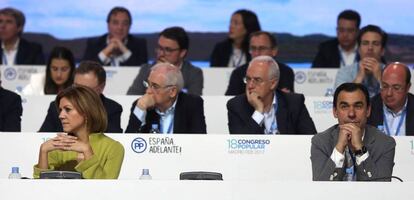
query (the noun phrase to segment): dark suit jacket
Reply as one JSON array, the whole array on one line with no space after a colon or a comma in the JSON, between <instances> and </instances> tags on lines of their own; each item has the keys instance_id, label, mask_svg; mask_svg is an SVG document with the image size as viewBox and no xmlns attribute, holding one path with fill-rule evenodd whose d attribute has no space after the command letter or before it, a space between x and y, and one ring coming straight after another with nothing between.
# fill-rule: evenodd
<instances>
[{"instance_id":1,"label":"dark suit jacket","mask_svg":"<svg viewBox=\"0 0 414 200\"><path fill-rule=\"evenodd\" d=\"M122 106L116 102L108 98L101 94L100 96L106 110L108 119L108 124L107 128L105 132L110 133L122 133L123 131L120 124L120 120L122 112ZM39 131L40 132L63 132L63 128L59 118L59 114L54 100L50 104L47 115Z\"/></svg>"},{"instance_id":2,"label":"dark suit jacket","mask_svg":"<svg viewBox=\"0 0 414 200\"><path fill-rule=\"evenodd\" d=\"M6 90L0 87L0 132L20 132L21 130L21 118L23 109L22 108L22 102L21 97L17 94L8 90Z\"/></svg>"},{"instance_id":3,"label":"dark suit jacket","mask_svg":"<svg viewBox=\"0 0 414 200\"><path fill-rule=\"evenodd\" d=\"M246 75L247 67L248 69L248 63L237 68L235 68L232 72L227 89L225 95L239 95L245 93L245 89L246 85L243 80L243 79ZM280 73L279 83L277 88L279 89L286 88L293 92L294 92L294 73L292 69L288 66L282 63L278 62Z\"/></svg>"},{"instance_id":4,"label":"dark suit jacket","mask_svg":"<svg viewBox=\"0 0 414 200\"><path fill-rule=\"evenodd\" d=\"M216 44L211 55L210 60L210 66L215 67L227 67L229 62L230 57L232 53L233 49L232 43L230 39L226 39L226 40L220 42ZM247 63L251 60L251 56L248 52L244 52L246 56L246 63Z\"/></svg>"},{"instance_id":5,"label":"dark suit jacket","mask_svg":"<svg viewBox=\"0 0 414 200\"><path fill-rule=\"evenodd\" d=\"M383 107L383 103L380 94L378 94L371 99L371 114L367 121L367 124L369 124L375 127L378 127L378 125L383 125L383 114L384 116ZM408 95L407 109L406 120L406 126L405 128L407 137L408 136L414 136L414 123L411 122L414 122L414 95L410 93Z\"/></svg>"},{"instance_id":6,"label":"dark suit jacket","mask_svg":"<svg viewBox=\"0 0 414 200\"><path fill-rule=\"evenodd\" d=\"M317 54L314 59L312 63L312 68L339 68L340 66L341 59L340 52L338 48L339 42L337 38L320 43L318 51ZM359 61L359 55L357 51L356 59Z\"/></svg>"},{"instance_id":7,"label":"dark suit jacket","mask_svg":"<svg viewBox=\"0 0 414 200\"><path fill-rule=\"evenodd\" d=\"M42 47L41 45L34 42L30 42L20 37L20 41L18 46L18 50L16 56L15 64L18 65L44 65L45 63ZM3 56L3 50L4 49L0 48L0 55ZM3 61L1 58L0 63L1 65Z\"/></svg>"},{"instance_id":8,"label":"dark suit jacket","mask_svg":"<svg viewBox=\"0 0 414 200\"><path fill-rule=\"evenodd\" d=\"M201 134L206 133L206 125L205 121L203 99L199 96L184 93L180 91L177 101L174 114L174 124L173 133L196 133ZM146 116L145 121L145 125L141 127L142 122L135 116L133 112L136 106L137 101L135 101L131 108L131 112L128 125L125 133L149 133L151 128L152 124L159 124L160 116L156 113L155 109L148 110Z\"/></svg>"},{"instance_id":9,"label":"dark suit jacket","mask_svg":"<svg viewBox=\"0 0 414 200\"><path fill-rule=\"evenodd\" d=\"M286 93L277 90L277 99L278 109L276 114L278 130L281 134L314 134L317 132L313 122L304 103L304 97L302 94ZM228 125L230 134L264 134L264 129L258 124L251 117L255 110L248 102L247 97L245 94L239 95L231 99L227 102L228 118Z\"/></svg>"},{"instance_id":10,"label":"dark suit jacket","mask_svg":"<svg viewBox=\"0 0 414 200\"><path fill-rule=\"evenodd\" d=\"M367 181L371 180L386 181L390 181L393 169L394 163L395 148L396 144L394 139L382 133L374 127L367 125L365 131L363 142L369 154L368 158L359 165L355 164L356 177L358 181ZM335 125L325 131L316 135L312 138L311 155L313 178L314 181L327 181L331 180L336 181L342 181L345 174L345 163L343 168L337 168L334 162L330 158L336 145L338 138L339 130L338 125Z\"/></svg>"},{"instance_id":11,"label":"dark suit jacket","mask_svg":"<svg viewBox=\"0 0 414 200\"><path fill-rule=\"evenodd\" d=\"M128 41L126 47L130 50L132 54L129 59L119 65L123 66L139 66L148 62L147 49L147 44L145 39L135 37L131 35L128 35ZM96 61L102 63L97 55L107 46L106 40L107 42L107 34L96 38L92 38L88 39L86 49L84 55L83 60L91 60Z\"/></svg>"}]
</instances>

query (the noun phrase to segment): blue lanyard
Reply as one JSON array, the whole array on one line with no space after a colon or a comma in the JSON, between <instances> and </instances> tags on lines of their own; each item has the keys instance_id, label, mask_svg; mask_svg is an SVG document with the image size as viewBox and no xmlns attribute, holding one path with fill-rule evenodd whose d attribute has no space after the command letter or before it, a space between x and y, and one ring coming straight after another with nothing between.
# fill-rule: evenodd
<instances>
[{"instance_id":1,"label":"blue lanyard","mask_svg":"<svg viewBox=\"0 0 414 200\"><path fill-rule=\"evenodd\" d=\"M347 66L343 57L342 52L343 51L339 51L340 59L340 63L344 65L342 66ZM352 64L356 63L357 59L357 51L353 51L355 52L355 55L354 60Z\"/></svg>"},{"instance_id":2,"label":"blue lanyard","mask_svg":"<svg viewBox=\"0 0 414 200\"><path fill-rule=\"evenodd\" d=\"M274 107L274 115L275 117L272 123L270 129L270 133L268 134L275 134L277 133L273 133L277 130L278 130L277 119L277 111L278 107L277 102L273 105ZM276 96L275 97L276 99Z\"/></svg>"},{"instance_id":3,"label":"blue lanyard","mask_svg":"<svg viewBox=\"0 0 414 200\"><path fill-rule=\"evenodd\" d=\"M401 115L397 128L395 135L396 136L398 136L399 132L406 115L406 107L405 107ZM384 111L383 115L384 121L384 125L386 129L386 134L390 136L391 134L390 130L389 129L385 113Z\"/></svg>"},{"instance_id":4,"label":"blue lanyard","mask_svg":"<svg viewBox=\"0 0 414 200\"><path fill-rule=\"evenodd\" d=\"M7 59L5 54L3 51L2 60L3 65L8 65Z\"/></svg>"},{"instance_id":5,"label":"blue lanyard","mask_svg":"<svg viewBox=\"0 0 414 200\"><path fill-rule=\"evenodd\" d=\"M241 56L240 57L237 61L237 63L236 63L233 55L232 59L233 67L239 67L241 63L244 56L244 52L241 52Z\"/></svg>"},{"instance_id":6,"label":"blue lanyard","mask_svg":"<svg viewBox=\"0 0 414 200\"><path fill-rule=\"evenodd\" d=\"M174 119L172 117L172 119L168 127L166 134L171 134L172 132L172 128ZM160 129L161 133L164 133L164 129L162 128L164 127L162 122L161 124L160 122L161 126L161 131Z\"/></svg>"}]
</instances>

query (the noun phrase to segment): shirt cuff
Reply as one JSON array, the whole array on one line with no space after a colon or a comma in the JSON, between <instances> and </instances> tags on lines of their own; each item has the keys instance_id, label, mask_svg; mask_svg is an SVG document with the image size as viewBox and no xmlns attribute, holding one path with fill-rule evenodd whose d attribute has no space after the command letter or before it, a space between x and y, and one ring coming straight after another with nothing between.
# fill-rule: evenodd
<instances>
[{"instance_id":1,"label":"shirt cuff","mask_svg":"<svg viewBox=\"0 0 414 200\"><path fill-rule=\"evenodd\" d=\"M109 64L110 60L109 57L106 56L103 52L102 50L98 55L98 57L103 64L105 65Z\"/></svg>"},{"instance_id":2,"label":"shirt cuff","mask_svg":"<svg viewBox=\"0 0 414 200\"><path fill-rule=\"evenodd\" d=\"M344 154L340 153L335 147L332 153L330 158L335 164L337 169L338 168L342 168L344 164L345 157Z\"/></svg>"},{"instance_id":3,"label":"shirt cuff","mask_svg":"<svg viewBox=\"0 0 414 200\"><path fill-rule=\"evenodd\" d=\"M136 106L135 107L133 111L134 115L141 121L141 127L145 125L145 121L146 113L147 113L146 110L143 110Z\"/></svg>"},{"instance_id":4,"label":"shirt cuff","mask_svg":"<svg viewBox=\"0 0 414 200\"><path fill-rule=\"evenodd\" d=\"M132 54L130 50L127 50L126 52L121 55L121 57L120 62L124 62L128 60L131 56Z\"/></svg>"},{"instance_id":5,"label":"shirt cuff","mask_svg":"<svg viewBox=\"0 0 414 200\"><path fill-rule=\"evenodd\" d=\"M253 116L251 116L256 123L260 125L261 125L264 119L264 115L261 113L257 111L256 111L251 115Z\"/></svg>"},{"instance_id":6,"label":"shirt cuff","mask_svg":"<svg viewBox=\"0 0 414 200\"><path fill-rule=\"evenodd\" d=\"M360 156L355 156L356 163L358 166L364 161L368 158L369 154L368 150L366 153Z\"/></svg>"}]
</instances>

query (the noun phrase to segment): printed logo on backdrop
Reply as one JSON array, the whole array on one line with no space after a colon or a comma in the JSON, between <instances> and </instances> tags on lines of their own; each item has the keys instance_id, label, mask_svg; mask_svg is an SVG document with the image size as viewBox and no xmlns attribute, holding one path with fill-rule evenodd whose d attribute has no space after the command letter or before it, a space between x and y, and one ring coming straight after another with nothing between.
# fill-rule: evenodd
<instances>
[{"instance_id":1,"label":"printed logo on backdrop","mask_svg":"<svg viewBox=\"0 0 414 200\"><path fill-rule=\"evenodd\" d=\"M171 137L149 137L147 141L143 138L139 137L137 138L136 138L131 142L131 146L132 150L136 153L140 153L147 152L153 154L181 154L182 150L182 146L178 145L175 143L173 138Z\"/></svg>"},{"instance_id":2,"label":"printed logo on backdrop","mask_svg":"<svg viewBox=\"0 0 414 200\"><path fill-rule=\"evenodd\" d=\"M313 70L307 72L307 77L308 83L313 84L333 84L333 78L327 75L329 74L325 71Z\"/></svg>"},{"instance_id":3,"label":"printed logo on backdrop","mask_svg":"<svg viewBox=\"0 0 414 200\"><path fill-rule=\"evenodd\" d=\"M297 71L295 74L295 82L299 84L303 84L306 80L306 76L305 72L301 71Z\"/></svg>"},{"instance_id":4,"label":"printed logo on backdrop","mask_svg":"<svg viewBox=\"0 0 414 200\"><path fill-rule=\"evenodd\" d=\"M268 139L227 139L228 149L228 153L233 154L264 154L266 150L266 149L270 144L270 140Z\"/></svg>"},{"instance_id":5,"label":"printed logo on backdrop","mask_svg":"<svg viewBox=\"0 0 414 200\"><path fill-rule=\"evenodd\" d=\"M4 71L4 75L5 79L11 81L15 79L17 75L17 73L15 69L10 67L6 68Z\"/></svg>"},{"instance_id":6,"label":"printed logo on backdrop","mask_svg":"<svg viewBox=\"0 0 414 200\"><path fill-rule=\"evenodd\" d=\"M43 71L45 70L37 69L39 67L33 67L35 68L29 67L19 67L17 70L17 80L24 81L29 81L32 74L41 73L45 72Z\"/></svg>"},{"instance_id":7,"label":"printed logo on backdrop","mask_svg":"<svg viewBox=\"0 0 414 200\"><path fill-rule=\"evenodd\" d=\"M312 102L314 103L314 113L331 113L332 111L333 105L333 101L328 100L330 101L324 100L326 101L316 101Z\"/></svg>"},{"instance_id":8,"label":"printed logo on backdrop","mask_svg":"<svg viewBox=\"0 0 414 200\"><path fill-rule=\"evenodd\" d=\"M105 69L106 71L106 75L108 79L113 78L114 75L118 73L117 72L116 70Z\"/></svg>"},{"instance_id":9,"label":"printed logo on backdrop","mask_svg":"<svg viewBox=\"0 0 414 200\"><path fill-rule=\"evenodd\" d=\"M411 154L414 155L414 140L412 140L410 141L411 145Z\"/></svg>"}]
</instances>

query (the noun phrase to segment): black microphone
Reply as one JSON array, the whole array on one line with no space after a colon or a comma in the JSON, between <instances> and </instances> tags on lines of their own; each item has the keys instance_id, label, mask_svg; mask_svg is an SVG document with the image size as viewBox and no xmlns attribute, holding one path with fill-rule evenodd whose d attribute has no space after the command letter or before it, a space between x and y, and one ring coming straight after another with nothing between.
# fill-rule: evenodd
<instances>
[{"instance_id":1,"label":"black microphone","mask_svg":"<svg viewBox=\"0 0 414 200\"><path fill-rule=\"evenodd\" d=\"M385 180L392 179L396 179L400 181L401 182L402 182L404 181L400 178L396 176L388 176L386 177L378 177L373 179L367 180L369 182L374 181Z\"/></svg>"}]
</instances>

